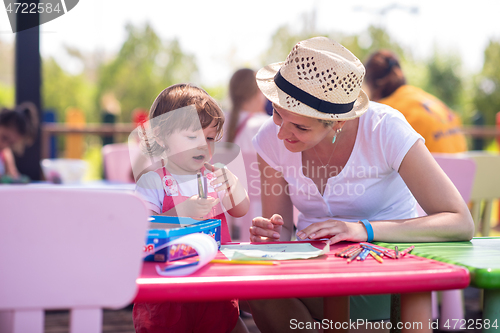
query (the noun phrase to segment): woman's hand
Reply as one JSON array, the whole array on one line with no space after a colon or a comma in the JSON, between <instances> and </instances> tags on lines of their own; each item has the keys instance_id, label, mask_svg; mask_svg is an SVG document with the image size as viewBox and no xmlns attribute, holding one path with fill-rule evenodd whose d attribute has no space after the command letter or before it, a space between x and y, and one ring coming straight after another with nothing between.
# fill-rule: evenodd
<instances>
[{"instance_id":1,"label":"woman's hand","mask_svg":"<svg viewBox=\"0 0 500 333\"><path fill-rule=\"evenodd\" d=\"M281 230L284 223L283 219L279 214L275 214L269 219L261 217L254 218L252 221L252 225L250 228L250 242L260 242L279 241L280 237Z\"/></svg>"},{"instance_id":2,"label":"woman's hand","mask_svg":"<svg viewBox=\"0 0 500 333\"><path fill-rule=\"evenodd\" d=\"M314 223L296 233L300 239L307 239L305 238L314 239L329 238L330 244L333 244L342 241L347 241L358 242L367 241L368 236L365 228L361 222L353 223L355 222L347 222L336 220L327 220L329 221Z\"/></svg>"},{"instance_id":3,"label":"woman's hand","mask_svg":"<svg viewBox=\"0 0 500 333\"><path fill-rule=\"evenodd\" d=\"M195 195L174 207L176 212L177 216L183 216L190 217L196 219L201 219L205 216L211 211L214 206L218 204L220 200L212 197L205 198L201 198L197 195Z\"/></svg>"}]
</instances>

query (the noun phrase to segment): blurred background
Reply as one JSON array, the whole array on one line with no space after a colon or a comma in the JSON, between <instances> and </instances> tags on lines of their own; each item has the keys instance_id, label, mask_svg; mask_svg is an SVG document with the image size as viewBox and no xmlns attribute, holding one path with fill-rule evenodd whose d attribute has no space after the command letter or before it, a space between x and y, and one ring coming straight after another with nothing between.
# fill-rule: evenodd
<instances>
[{"instance_id":1,"label":"blurred background","mask_svg":"<svg viewBox=\"0 0 500 333\"><path fill-rule=\"evenodd\" d=\"M381 48L389 48L398 54L409 83L428 91L442 100L462 117L464 125L495 126L495 117L500 108L500 26L496 23L500 5L498 1L477 0L467 5L453 1L329 1L325 0L307 1L286 0L241 2L227 1L175 1L153 0L135 1L113 0L81 0L76 7L66 14L40 26L40 52L42 69L41 104L45 121L83 127L102 123L133 124L140 121L159 92L169 85L180 82L192 82L204 88L228 111L227 87L232 73L241 66L256 69L272 62L283 61L296 42L314 36L327 36L341 42L363 62L371 51ZM102 179L101 145L113 142L125 142L128 135L118 132L109 134L61 135L55 131L44 157L69 157L86 159L91 165L85 179ZM11 31L6 12L0 11L0 106L11 107L15 104L15 35ZM469 149L499 150L493 135L475 143L469 135Z\"/></svg>"}]
</instances>

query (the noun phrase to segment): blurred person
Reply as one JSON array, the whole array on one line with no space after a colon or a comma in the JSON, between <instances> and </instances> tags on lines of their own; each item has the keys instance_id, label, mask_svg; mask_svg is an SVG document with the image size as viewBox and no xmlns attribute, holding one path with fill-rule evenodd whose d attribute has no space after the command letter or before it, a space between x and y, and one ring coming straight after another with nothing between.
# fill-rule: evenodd
<instances>
[{"instance_id":1,"label":"blurred person","mask_svg":"<svg viewBox=\"0 0 500 333\"><path fill-rule=\"evenodd\" d=\"M244 155L252 154L253 158L247 158L246 163L252 163L256 162L256 152L252 144L252 138L256 135L262 124L270 118L266 111L266 106L267 100L258 88L255 77L256 72L251 69L243 68L238 70L232 75L229 85L229 94L232 106L229 116L229 120L225 129L227 141L238 145ZM256 189L252 187L252 182L257 178L250 178L255 174L247 174L247 182L250 184L249 189L249 194L253 194L249 210L246 216L239 218L230 218L231 231L233 238L243 241L249 241L249 228L251 224L251 218L262 215L262 205ZM253 166L247 165L247 170ZM254 165L253 168L258 169Z\"/></svg>"},{"instance_id":2,"label":"blurred person","mask_svg":"<svg viewBox=\"0 0 500 333\"><path fill-rule=\"evenodd\" d=\"M236 71L231 78L229 85L229 93L232 105L227 128L227 142L231 142L237 144L243 152L256 152L251 142L252 139L258 131L263 123L270 117L265 110L267 100L258 88L255 78L255 71L245 68Z\"/></svg>"},{"instance_id":3,"label":"blurred person","mask_svg":"<svg viewBox=\"0 0 500 333\"><path fill-rule=\"evenodd\" d=\"M20 174L16 166L13 151L19 153L23 153L25 146L32 145L36 137L37 132L38 120L37 108L33 103L25 102L13 109L3 108L0 112L0 172L1 182L24 182L28 181L26 177Z\"/></svg>"},{"instance_id":4,"label":"blurred person","mask_svg":"<svg viewBox=\"0 0 500 333\"><path fill-rule=\"evenodd\" d=\"M406 79L396 56L393 52L386 50L379 50L369 56L365 64L366 70L365 83L368 89L371 100L388 105L401 112L410 124L425 140L425 144L431 153L455 153L467 151L467 144L464 136L461 131L461 119L449 107L436 97L416 87L406 84Z\"/></svg>"}]
</instances>

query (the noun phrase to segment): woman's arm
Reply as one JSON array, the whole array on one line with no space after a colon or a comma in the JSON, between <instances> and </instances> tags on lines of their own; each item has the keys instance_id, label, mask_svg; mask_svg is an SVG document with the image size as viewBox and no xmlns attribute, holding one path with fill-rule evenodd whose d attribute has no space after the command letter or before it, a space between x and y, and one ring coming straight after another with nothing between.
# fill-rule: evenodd
<instances>
[{"instance_id":1,"label":"woman's arm","mask_svg":"<svg viewBox=\"0 0 500 333\"><path fill-rule=\"evenodd\" d=\"M379 234L376 240L392 240L396 239L403 241L453 241L470 240L474 235L474 224L469 210L458 190L440 167L426 147L422 140L418 140L407 153L400 166L399 173L422 208L429 215L409 221L399 221L399 229L391 232L389 224L383 223L374 227L374 232Z\"/></svg>"},{"instance_id":2,"label":"woman's arm","mask_svg":"<svg viewBox=\"0 0 500 333\"><path fill-rule=\"evenodd\" d=\"M261 178L261 183L262 217L258 217L253 220L250 230L251 236L250 238L252 242L257 242L273 240L278 240L275 234L279 233L279 240L284 241L290 241L293 230L293 206L287 190L288 184L281 173L275 170L271 167L258 155L257 156Z\"/></svg>"},{"instance_id":3,"label":"woman's arm","mask_svg":"<svg viewBox=\"0 0 500 333\"><path fill-rule=\"evenodd\" d=\"M378 241L399 242L424 242L447 241L459 241L470 240L474 234L474 224L467 206L460 194L451 181L437 163L422 141L418 140L407 153L400 166L399 172L402 178L422 208L429 216L403 220L371 221L374 233L374 240ZM367 231L361 223L352 223L333 220L312 224L297 234L301 237L320 238L327 236L333 236L330 240L334 243L342 240L367 241Z\"/></svg>"}]
</instances>

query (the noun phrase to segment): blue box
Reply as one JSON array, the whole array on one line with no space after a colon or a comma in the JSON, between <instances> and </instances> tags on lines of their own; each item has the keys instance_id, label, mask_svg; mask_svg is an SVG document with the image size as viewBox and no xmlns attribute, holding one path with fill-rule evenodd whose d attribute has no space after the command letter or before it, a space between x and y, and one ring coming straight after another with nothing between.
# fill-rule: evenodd
<instances>
[{"instance_id":1,"label":"blue box","mask_svg":"<svg viewBox=\"0 0 500 333\"><path fill-rule=\"evenodd\" d=\"M148 232L146 239L146 244L144 247L144 253L150 253L144 259L144 261L153 262L161 262L172 261L189 257L196 255L196 252L190 247L183 244L177 244L157 250L156 249L169 242L183 236L194 233L204 233L213 237L220 249L221 239L221 219L209 219L200 221L191 218L183 217L151 216L152 220Z\"/></svg>"}]
</instances>

